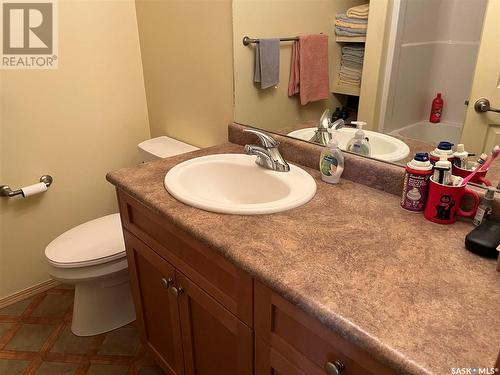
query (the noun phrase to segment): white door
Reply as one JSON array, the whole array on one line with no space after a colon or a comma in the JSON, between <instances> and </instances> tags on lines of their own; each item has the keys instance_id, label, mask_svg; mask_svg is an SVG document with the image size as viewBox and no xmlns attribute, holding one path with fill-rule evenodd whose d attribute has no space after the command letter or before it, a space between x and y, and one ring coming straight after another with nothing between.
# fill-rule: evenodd
<instances>
[{"instance_id":1,"label":"white door","mask_svg":"<svg viewBox=\"0 0 500 375\"><path fill-rule=\"evenodd\" d=\"M487 107L479 105L475 105L478 100L483 99L488 99L491 109L500 109L500 1L496 0L489 0L485 15L483 29L469 102L462 134L462 143L465 143L467 150L473 151L477 153L490 151L494 145L500 144L500 111L496 112L492 111L484 111Z\"/></svg>"}]
</instances>

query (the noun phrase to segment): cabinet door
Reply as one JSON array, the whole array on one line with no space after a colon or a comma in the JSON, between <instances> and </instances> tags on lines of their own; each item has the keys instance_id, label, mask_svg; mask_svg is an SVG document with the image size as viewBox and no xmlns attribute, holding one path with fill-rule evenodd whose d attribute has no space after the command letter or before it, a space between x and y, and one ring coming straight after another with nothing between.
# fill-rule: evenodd
<instances>
[{"instance_id":1,"label":"cabinet door","mask_svg":"<svg viewBox=\"0 0 500 375\"><path fill-rule=\"evenodd\" d=\"M178 296L184 353L186 375L253 375L253 333L251 329L189 279L177 270L175 291L179 291Z\"/></svg>"},{"instance_id":2,"label":"cabinet door","mask_svg":"<svg viewBox=\"0 0 500 375\"><path fill-rule=\"evenodd\" d=\"M131 283L140 332L143 340L165 372L170 375L179 375L184 374L184 368L178 306L177 299L169 290L175 279L175 272L174 267L160 257L146 245L128 232L124 230Z\"/></svg>"}]
</instances>

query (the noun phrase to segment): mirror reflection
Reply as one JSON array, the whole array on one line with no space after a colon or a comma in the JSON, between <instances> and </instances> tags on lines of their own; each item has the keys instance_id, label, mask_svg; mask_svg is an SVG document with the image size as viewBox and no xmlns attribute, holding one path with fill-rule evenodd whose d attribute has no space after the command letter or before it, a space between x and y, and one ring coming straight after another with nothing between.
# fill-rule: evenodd
<instances>
[{"instance_id":1,"label":"mirror reflection","mask_svg":"<svg viewBox=\"0 0 500 375\"><path fill-rule=\"evenodd\" d=\"M466 175L480 164L482 152L488 153L500 140L497 129L500 125L500 115L486 109L500 108L498 48L494 30L487 30L486 19L497 19L494 8L488 9L488 0L415 0L371 1L362 0L274 1L270 2L235 0L233 4L233 28L235 87L235 121L309 142L326 145L334 136L342 149L388 162L405 165L419 152L428 152L432 161L444 153L460 170L457 175ZM492 183L484 176L480 183ZM257 69L262 80L255 80Z\"/></svg>"}]
</instances>

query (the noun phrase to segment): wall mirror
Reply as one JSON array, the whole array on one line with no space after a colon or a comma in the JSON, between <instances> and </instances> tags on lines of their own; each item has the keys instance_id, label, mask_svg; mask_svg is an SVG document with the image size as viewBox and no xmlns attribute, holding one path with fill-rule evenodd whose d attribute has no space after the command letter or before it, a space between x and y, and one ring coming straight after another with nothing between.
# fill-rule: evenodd
<instances>
[{"instance_id":1,"label":"wall mirror","mask_svg":"<svg viewBox=\"0 0 500 375\"><path fill-rule=\"evenodd\" d=\"M369 2L367 16L353 26L352 33L340 23L336 19L347 22L340 14L355 6L366 4L367 0L263 1L233 0L233 30L235 121L244 124L311 142L324 143L324 137L314 137L322 116L328 110L329 124L342 117L346 124L333 132L344 150L356 131L352 121L366 121L364 132L370 144L370 157L404 166L418 152L430 152L442 141L464 145L466 151L473 155L469 156L469 168L485 152L489 152L495 144L500 143L500 114L493 111L500 106L500 54L498 46L500 6L496 1L478 0L373 0ZM298 96L288 96L293 41L284 40L280 43L279 82L272 87L264 89L254 82L255 56L258 41L244 45L243 38L247 36L253 39L278 38L292 38L298 35L320 34L328 35L328 54L329 94L327 99L301 105ZM431 107L438 92L443 100L442 112L436 104L433 113L439 117L439 123L431 122ZM496 185L500 178L500 168L493 164L489 171L490 179Z\"/></svg>"}]
</instances>

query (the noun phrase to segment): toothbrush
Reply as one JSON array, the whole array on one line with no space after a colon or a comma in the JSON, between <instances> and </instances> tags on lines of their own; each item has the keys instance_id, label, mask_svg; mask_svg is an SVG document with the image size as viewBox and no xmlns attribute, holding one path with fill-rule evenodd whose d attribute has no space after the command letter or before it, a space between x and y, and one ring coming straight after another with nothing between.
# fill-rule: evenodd
<instances>
[{"instance_id":1,"label":"toothbrush","mask_svg":"<svg viewBox=\"0 0 500 375\"><path fill-rule=\"evenodd\" d=\"M490 156L483 165L482 165L473 172L463 179L461 186L465 186L475 175L477 173L481 171L487 170L491 164L496 158L500 153L500 146L497 145L493 147L493 148Z\"/></svg>"}]
</instances>

